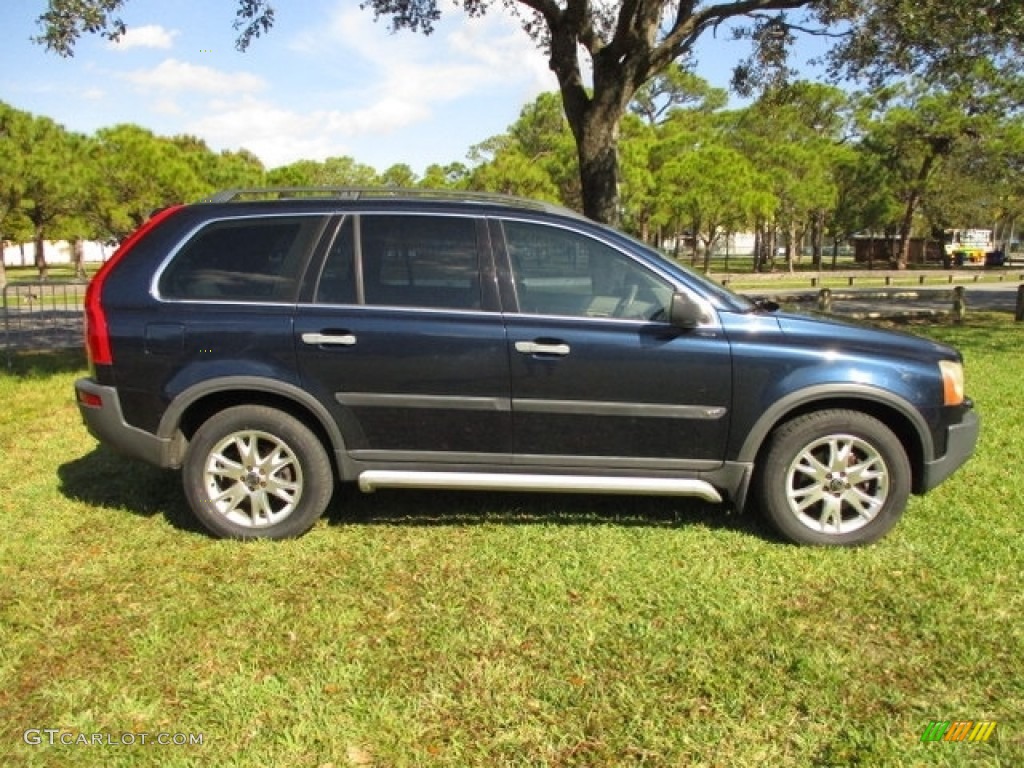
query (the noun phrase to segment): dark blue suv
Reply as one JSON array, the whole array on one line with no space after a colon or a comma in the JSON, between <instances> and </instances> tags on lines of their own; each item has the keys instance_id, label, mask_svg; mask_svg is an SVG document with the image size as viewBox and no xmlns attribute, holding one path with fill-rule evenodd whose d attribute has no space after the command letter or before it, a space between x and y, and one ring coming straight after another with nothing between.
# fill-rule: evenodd
<instances>
[{"instance_id":1,"label":"dark blue suv","mask_svg":"<svg viewBox=\"0 0 1024 768\"><path fill-rule=\"evenodd\" d=\"M962 359L954 349L914 337L770 311L695 275L632 238L550 205L487 195L388 190L262 190L219 194L205 202L163 210L130 237L91 282L85 306L91 375L76 382L77 401L91 434L129 456L182 471L186 496L200 523L218 536L282 538L305 533L325 510L337 482L356 482L364 492L384 487L681 495L760 508L783 536L800 543L851 545L877 540L897 522L911 493L924 493L945 479L971 455L980 425L964 392Z\"/></svg>"}]
</instances>

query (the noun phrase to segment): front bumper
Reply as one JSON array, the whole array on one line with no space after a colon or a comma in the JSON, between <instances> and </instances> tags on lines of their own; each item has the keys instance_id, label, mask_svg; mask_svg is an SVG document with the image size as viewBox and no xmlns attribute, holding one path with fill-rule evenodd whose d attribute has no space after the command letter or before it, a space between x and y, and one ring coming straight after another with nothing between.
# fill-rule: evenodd
<instances>
[{"instance_id":1,"label":"front bumper","mask_svg":"<svg viewBox=\"0 0 1024 768\"><path fill-rule=\"evenodd\" d=\"M959 423L951 425L947 428L946 452L941 458L925 463L921 484L920 493L926 492L934 488L946 479L968 460L973 453L980 431L980 417L973 410L966 412Z\"/></svg>"},{"instance_id":2,"label":"front bumper","mask_svg":"<svg viewBox=\"0 0 1024 768\"><path fill-rule=\"evenodd\" d=\"M89 432L100 442L122 454L162 467L169 468L179 466L175 458L179 453L175 448L175 440L162 438L130 425L124 419L116 388L100 385L88 377L75 381L76 401L83 420Z\"/></svg>"}]
</instances>

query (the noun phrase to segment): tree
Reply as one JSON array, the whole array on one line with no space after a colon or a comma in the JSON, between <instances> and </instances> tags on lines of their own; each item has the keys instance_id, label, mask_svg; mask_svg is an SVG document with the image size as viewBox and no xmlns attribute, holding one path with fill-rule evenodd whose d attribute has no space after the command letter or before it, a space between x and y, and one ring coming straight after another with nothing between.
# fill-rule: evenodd
<instances>
[{"instance_id":1,"label":"tree","mask_svg":"<svg viewBox=\"0 0 1024 768\"><path fill-rule=\"evenodd\" d=\"M930 85L919 84L910 88L903 87L883 92L880 115L868 125L864 141L866 146L881 157L884 165L892 171L892 187L902 207L898 228L900 248L896 266L905 268L909 260L910 238L918 215L928 199L936 194L938 181L942 180L948 161L969 146L973 152L985 136L991 135L998 124L996 104L987 105L983 99L970 106L969 96L962 93L938 90ZM890 107L885 97L891 97L895 103Z\"/></svg>"},{"instance_id":2,"label":"tree","mask_svg":"<svg viewBox=\"0 0 1024 768\"><path fill-rule=\"evenodd\" d=\"M686 65L678 64L655 76L638 89L629 107L629 112L640 117L651 126L662 124L668 117L681 110L700 115L708 114L726 107L728 103L728 91L711 86L708 82L691 71Z\"/></svg>"},{"instance_id":3,"label":"tree","mask_svg":"<svg viewBox=\"0 0 1024 768\"><path fill-rule=\"evenodd\" d=\"M710 260L713 248L720 236L728 236L758 218L767 215L774 203L764 178L741 153L727 146L711 143L673 157L662 170L659 187L666 193L661 197L666 215L686 222L692 229L695 238L699 238L703 244L705 272L710 271Z\"/></svg>"},{"instance_id":4,"label":"tree","mask_svg":"<svg viewBox=\"0 0 1024 768\"><path fill-rule=\"evenodd\" d=\"M273 186L295 186L300 187L323 186L374 186L380 183L379 177L375 169L346 156L328 157L322 162L303 160L271 170L267 172L267 183Z\"/></svg>"},{"instance_id":5,"label":"tree","mask_svg":"<svg viewBox=\"0 0 1024 768\"><path fill-rule=\"evenodd\" d=\"M263 184L265 172L261 160L248 150L213 152L202 138L188 135L181 135L170 138L171 143L180 150L184 159L192 168L197 177L202 180L210 190L220 190L257 187Z\"/></svg>"},{"instance_id":6,"label":"tree","mask_svg":"<svg viewBox=\"0 0 1024 768\"><path fill-rule=\"evenodd\" d=\"M7 283L6 266L4 262L2 246L7 237L24 228L26 223L21 211L22 202L25 192L25 168L31 123L31 115L15 109L0 101L0 167L3 171L0 175L0 290Z\"/></svg>"},{"instance_id":7,"label":"tree","mask_svg":"<svg viewBox=\"0 0 1024 768\"><path fill-rule=\"evenodd\" d=\"M384 186L400 188L407 188L416 186L418 180L416 174L409 165L403 163L399 164L395 164L386 169L380 176L380 181Z\"/></svg>"},{"instance_id":8,"label":"tree","mask_svg":"<svg viewBox=\"0 0 1024 768\"><path fill-rule=\"evenodd\" d=\"M753 164L765 173L777 202L770 232L766 232L769 242L782 233L785 242L787 263L791 270L795 260L799 259L806 233L811 235L815 265L820 266L826 213L835 202L835 160L838 146L844 142L846 95L838 88L814 83L797 82L771 89L749 108L741 113L735 140Z\"/></svg>"},{"instance_id":9,"label":"tree","mask_svg":"<svg viewBox=\"0 0 1024 768\"><path fill-rule=\"evenodd\" d=\"M899 204L890 186L891 172L881 158L862 143L841 145L837 156L835 166L835 185L836 197L830 209L828 225L832 235L832 263L835 268L840 243L861 232L876 232L884 230L889 223L897 219L899 214ZM869 250L869 263L873 257L873 252Z\"/></svg>"},{"instance_id":10,"label":"tree","mask_svg":"<svg viewBox=\"0 0 1024 768\"><path fill-rule=\"evenodd\" d=\"M751 58L737 65L733 83L745 90L789 77L788 54L799 34L834 37L836 44L828 56L834 77L864 77L878 83L907 74L942 83L965 78L981 61L994 70L1018 73L1024 68L1024 28L1019 1L993 0L817 0L625 0L602 2L587 0L457 0L454 4L473 17L495 8L510 12L549 55L549 66L557 77L562 105L575 141L584 214L612 224L618 219L618 147L620 123L639 88L689 54L703 35L731 27L734 37L751 41ZM115 38L126 28L117 15L126 0L51 0L39 20L43 31L36 40L62 55L70 55L82 33L97 33ZM441 15L438 0L364 0L362 6L389 20L391 29L430 33ZM274 23L274 12L268 0L236 0L237 47L242 50Z\"/></svg>"},{"instance_id":11,"label":"tree","mask_svg":"<svg viewBox=\"0 0 1024 768\"><path fill-rule=\"evenodd\" d=\"M470 172L468 168L462 163L451 163L446 165L432 164L425 169L424 175L419 183L420 187L428 189L461 189L466 185Z\"/></svg>"},{"instance_id":12,"label":"tree","mask_svg":"<svg viewBox=\"0 0 1024 768\"><path fill-rule=\"evenodd\" d=\"M101 238L108 240L121 240L144 223L154 211L173 204L194 200L211 192L215 187L197 173L196 146L187 140L158 137L148 130L132 124L122 124L97 130L92 160L94 192L87 198L85 207Z\"/></svg>"},{"instance_id":13,"label":"tree","mask_svg":"<svg viewBox=\"0 0 1024 768\"><path fill-rule=\"evenodd\" d=\"M471 174L469 182L470 188L543 199L573 207L578 207L580 198L573 142L556 94L543 92L531 103L524 106L518 118L505 134L490 138L472 148L470 158L478 163Z\"/></svg>"},{"instance_id":14,"label":"tree","mask_svg":"<svg viewBox=\"0 0 1024 768\"><path fill-rule=\"evenodd\" d=\"M84 160L89 152L86 137L69 133L60 125L46 117L32 117L26 132L18 138L25 143L15 148L25 157L21 180L24 185L20 202L20 211L30 223L35 249L35 262L40 279L47 279L48 273L45 250L45 242L62 218L73 214L81 209L87 193L86 166Z\"/></svg>"}]
</instances>

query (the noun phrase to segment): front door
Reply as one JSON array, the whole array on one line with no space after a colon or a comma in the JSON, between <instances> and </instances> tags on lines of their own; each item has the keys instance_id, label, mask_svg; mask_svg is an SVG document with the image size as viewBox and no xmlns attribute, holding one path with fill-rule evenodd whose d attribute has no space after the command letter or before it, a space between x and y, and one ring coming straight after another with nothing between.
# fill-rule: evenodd
<instances>
[{"instance_id":1,"label":"front door","mask_svg":"<svg viewBox=\"0 0 1024 768\"><path fill-rule=\"evenodd\" d=\"M687 331L667 324L668 308L675 286L618 248L580 232L531 222L504 221L501 228L519 311L506 314L511 372L515 460L526 465L606 467L610 469L710 469L722 463L727 438L731 397L731 367L729 345L717 323Z\"/></svg>"}]
</instances>

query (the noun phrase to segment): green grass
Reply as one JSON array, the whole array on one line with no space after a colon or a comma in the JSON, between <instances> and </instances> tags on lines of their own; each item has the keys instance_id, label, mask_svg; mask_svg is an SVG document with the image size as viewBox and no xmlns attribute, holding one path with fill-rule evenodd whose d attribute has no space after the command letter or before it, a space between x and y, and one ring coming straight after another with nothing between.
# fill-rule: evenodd
<instances>
[{"instance_id":1,"label":"green grass","mask_svg":"<svg viewBox=\"0 0 1024 768\"><path fill-rule=\"evenodd\" d=\"M913 500L902 523L877 546L849 551L798 548L775 541L756 519L682 500L403 492L339 493L329 514L306 538L277 544L217 542L195 530L175 475L121 459L99 448L80 425L70 388L84 363L78 354L20 356L13 371L0 376L0 764L26 766L823 766L1018 766L1024 764L1024 547L1022 513L1024 326L997 315L974 315L966 326L915 326L913 331L958 344L967 357L969 388L984 419L982 442L971 463L931 495ZM202 746L25 744L24 731L47 728L120 740L122 733L202 733ZM998 720L990 743L920 743L929 720Z\"/></svg>"}]
</instances>

